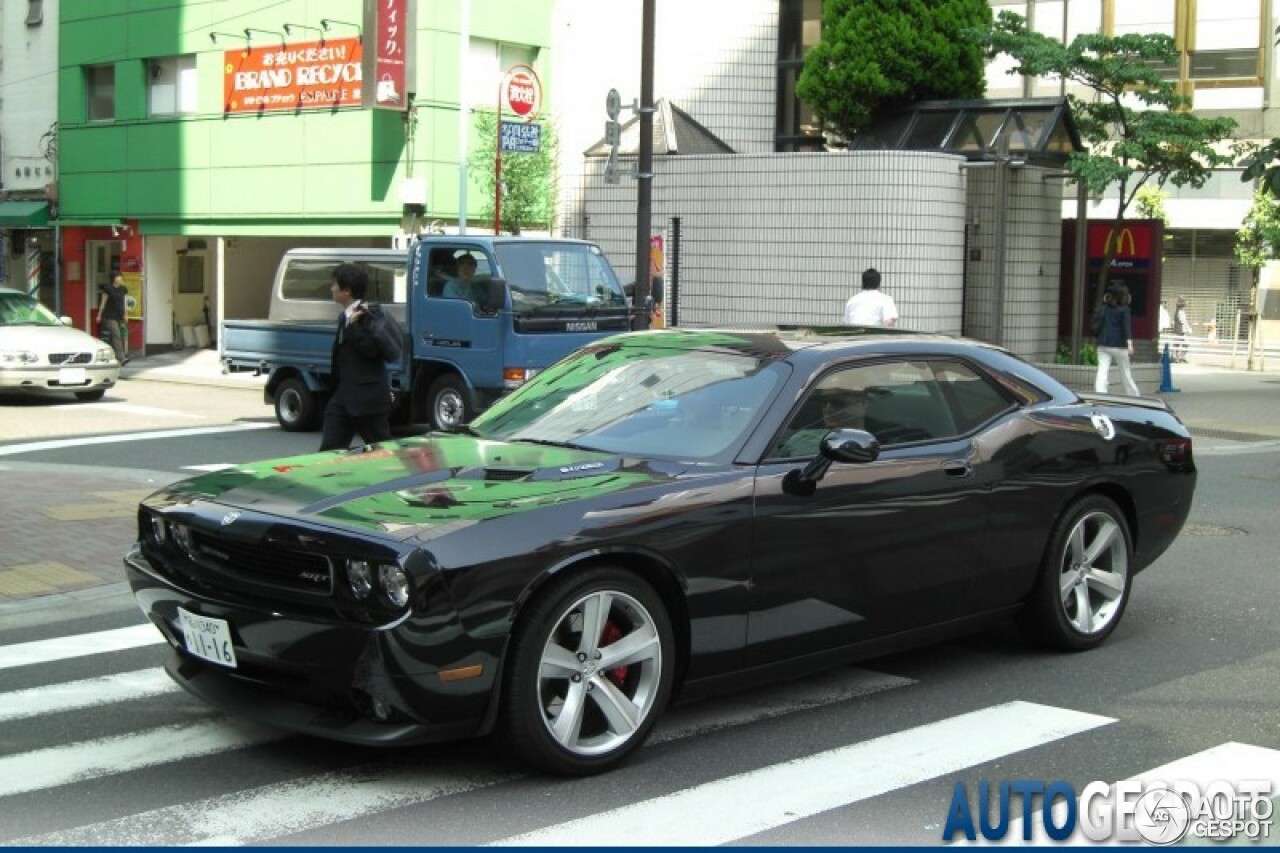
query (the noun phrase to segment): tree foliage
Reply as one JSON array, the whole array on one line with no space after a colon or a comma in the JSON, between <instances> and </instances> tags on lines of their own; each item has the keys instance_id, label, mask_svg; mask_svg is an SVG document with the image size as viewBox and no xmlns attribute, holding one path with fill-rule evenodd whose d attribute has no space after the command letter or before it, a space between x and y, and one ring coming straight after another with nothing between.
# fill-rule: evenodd
<instances>
[{"instance_id":1,"label":"tree foliage","mask_svg":"<svg viewBox=\"0 0 1280 853\"><path fill-rule=\"evenodd\" d=\"M1076 180L1086 185L1091 194L1102 196L1115 186L1119 200L1114 226L1118 230L1132 201L1147 182L1160 189L1166 185L1202 187L1217 166L1229 164L1233 157L1222 147L1237 125L1229 118L1202 118L1187 111L1188 100L1178 94L1173 83L1162 78L1156 66L1171 64L1176 58L1175 42L1168 35L1131 33L1117 36L1083 33L1067 44L1028 29L1023 17L1004 10L983 40L991 54L1007 54L1015 61L1011 73L1037 76L1055 75L1093 91L1094 98L1087 100L1068 93L1073 117L1088 150L1071 154L1066 166ZM1100 273L1104 279L1111 264L1108 256Z\"/></svg>"},{"instance_id":2,"label":"tree foliage","mask_svg":"<svg viewBox=\"0 0 1280 853\"><path fill-rule=\"evenodd\" d=\"M535 154L502 152L502 180L504 191L501 201L501 226L503 230L515 234L528 227L545 228L551 223L553 190L552 186L555 138L550 124L542 123L541 150ZM484 192L480 210L492 221L495 195L495 162L497 142L497 116L495 112L480 110L475 114L475 142L468 159L471 173Z\"/></svg>"},{"instance_id":3,"label":"tree foliage","mask_svg":"<svg viewBox=\"0 0 1280 853\"><path fill-rule=\"evenodd\" d=\"M877 115L919 100L981 97L985 92L985 59L979 45L960 36L965 30L990 28L991 12L987 0L824 0L821 39L805 56L805 65L796 87L797 96L812 107L821 120L847 139Z\"/></svg>"},{"instance_id":4,"label":"tree foliage","mask_svg":"<svg viewBox=\"0 0 1280 853\"><path fill-rule=\"evenodd\" d=\"M1280 256L1280 203L1270 191L1261 187L1255 191L1253 202L1237 234L1234 249L1237 260L1244 266L1257 269Z\"/></svg>"}]
</instances>

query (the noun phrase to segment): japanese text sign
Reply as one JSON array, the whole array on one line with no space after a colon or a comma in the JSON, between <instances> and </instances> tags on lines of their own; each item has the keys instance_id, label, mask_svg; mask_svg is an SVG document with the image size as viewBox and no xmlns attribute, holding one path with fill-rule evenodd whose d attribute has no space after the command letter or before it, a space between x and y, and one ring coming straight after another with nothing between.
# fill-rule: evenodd
<instances>
[{"instance_id":1,"label":"japanese text sign","mask_svg":"<svg viewBox=\"0 0 1280 853\"><path fill-rule=\"evenodd\" d=\"M360 106L362 94L361 42L356 38L292 44L282 47L255 47L224 52L224 110L230 113L329 108L340 106Z\"/></svg>"},{"instance_id":2,"label":"japanese text sign","mask_svg":"<svg viewBox=\"0 0 1280 853\"><path fill-rule=\"evenodd\" d=\"M410 89L415 86L414 69L416 10L415 0L365 0L365 29L367 41L365 72L369 82L364 95L364 106L402 111L408 109L410 102Z\"/></svg>"}]
</instances>

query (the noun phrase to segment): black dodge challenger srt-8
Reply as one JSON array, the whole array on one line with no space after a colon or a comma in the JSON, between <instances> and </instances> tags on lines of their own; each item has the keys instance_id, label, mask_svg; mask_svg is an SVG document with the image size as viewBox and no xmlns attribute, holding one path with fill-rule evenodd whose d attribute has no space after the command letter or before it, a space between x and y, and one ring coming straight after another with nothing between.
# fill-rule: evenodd
<instances>
[{"instance_id":1,"label":"black dodge challenger srt-8","mask_svg":"<svg viewBox=\"0 0 1280 853\"><path fill-rule=\"evenodd\" d=\"M355 743L389 745L502 733L525 760L556 773L588 774L612 767L641 744L668 702L936 641L1012 615L1027 634L1058 650L1086 650L1103 642L1122 618L1136 574L1168 548L1187 518L1196 480L1190 434L1160 399L1076 394L1004 350L970 341L881 330L844 329L767 333L678 329L626 334L596 342L551 367L456 433L430 433L373 446L245 465L174 484L142 502L138 540L125 562L140 607L171 643L167 668L180 685L220 709L308 734Z\"/></svg>"}]
</instances>

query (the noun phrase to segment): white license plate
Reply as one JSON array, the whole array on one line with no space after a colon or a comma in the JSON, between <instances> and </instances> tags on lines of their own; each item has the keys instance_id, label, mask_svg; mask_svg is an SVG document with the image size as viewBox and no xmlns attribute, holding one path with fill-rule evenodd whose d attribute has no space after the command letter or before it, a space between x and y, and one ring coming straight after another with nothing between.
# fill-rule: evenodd
<instances>
[{"instance_id":1,"label":"white license plate","mask_svg":"<svg viewBox=\"0 0 1280 853\"><path fill-rule=\"evenodd\" d=\"M64 385L84 385L87 381L87 373L85 368L81 367L74 367L70 368L61 368L58 372L58 383Z\"/></svg>"},{"instance_id":2,"label":"white license plate","mask_svg":"<svg viewBox=\"0 0 1280 853\"><path fill-rule=\"evenodd\" d=\"M192 614L178 607L178 622L184 636L184 641L187 651L196 656L211 662L231 668L237 668L237 662L232 644L229 623L223 620Z\"/></svg>"}]
</instances>

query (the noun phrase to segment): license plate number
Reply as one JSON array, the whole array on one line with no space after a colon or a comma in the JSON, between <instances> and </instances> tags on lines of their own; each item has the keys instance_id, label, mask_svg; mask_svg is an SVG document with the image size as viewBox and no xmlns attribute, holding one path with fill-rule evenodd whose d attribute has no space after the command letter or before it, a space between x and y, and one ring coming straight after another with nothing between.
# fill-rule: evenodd
<instances>
[{"instance_id":1,"label":"license plate number","mask_svg":"<svg viewBox=\"0 0 1280 853\"><path fill-rule=\"evenodd\" d=\"M64 385L84 385L87 381L87 373L85 368L78 367L76 368L61 368L58 372L58 383Z\"/></svg>"},{"instance_id":2,"label":"license plate number","mask_svg":"<svg viewBox=\"0 0 1280 853\"><path fill-rule=\"evenodd\" d=\"M217 664L231 668L237 668L237 663L231 639L229 623L223 620L197 615L178 608L178 622L183 634L185 646L188 652L198 657Z\"/></svg>"}]
</instances>

